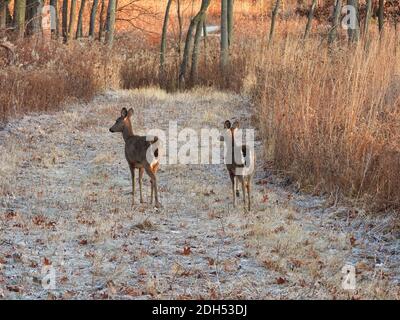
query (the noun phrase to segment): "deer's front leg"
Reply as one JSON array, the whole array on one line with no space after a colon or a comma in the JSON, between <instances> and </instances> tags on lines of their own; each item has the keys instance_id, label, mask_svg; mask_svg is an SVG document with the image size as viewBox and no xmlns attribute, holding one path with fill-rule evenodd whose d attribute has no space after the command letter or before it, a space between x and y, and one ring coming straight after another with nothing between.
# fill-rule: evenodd
<instances>
[{"instance_id":1,"label":"deer's front leg","mask_svg":"<svg viewBox=\"0 0 400 320\"><path fill-rule=\"evenodd\" d=\"M143 199L142 188L142 181L144 172L144 168L140 168L139 171L139 181L140 197L140 203L144 203Z\"/></svg>"},{"instance_id":2,"label":"deer's front leg","mask_svg":"<svg viewBox=\"0 0 400 320\"><path fill-rule=\"evenodd\" d=\"M132 182L132 205L136 204L135 203L135 169L133 165L130 165L131 176Z\"/></svg>"}]
</instances>

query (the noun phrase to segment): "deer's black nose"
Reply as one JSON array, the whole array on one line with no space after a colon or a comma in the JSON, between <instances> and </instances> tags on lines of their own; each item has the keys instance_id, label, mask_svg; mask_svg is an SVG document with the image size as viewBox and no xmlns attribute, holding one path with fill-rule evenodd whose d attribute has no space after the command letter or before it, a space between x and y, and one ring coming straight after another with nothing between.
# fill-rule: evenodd
<instances>
[{"instance_id":1,"label":"deer's black nose","mask_svg":"<svg viewBox=\"0 0 400 320\"><path fill-rule=\"evenodd\" d=\"M110 128L109 131L112 132L113 132L112 128Z\"/></svg>"}]
</instances>

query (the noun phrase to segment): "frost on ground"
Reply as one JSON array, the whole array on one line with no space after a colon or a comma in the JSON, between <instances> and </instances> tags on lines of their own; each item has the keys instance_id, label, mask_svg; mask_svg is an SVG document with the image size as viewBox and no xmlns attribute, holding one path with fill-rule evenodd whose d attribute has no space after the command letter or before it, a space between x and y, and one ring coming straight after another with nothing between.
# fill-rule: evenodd
<instances>
[{"instance_id":1,"label":"frost on ground","mask_svg":"<svg viewBox=\"0 0 400 320\"><path fill-rule=\"evenodd\" d=\"M275 177L266 175L262 162L262 149L260 141L255 142L258 161L253 194L254 209L248 214L240 205L235 209L231 206L230 182L224 165L163 165L158 175L162 209L156 210L148 203L131 206L131 189L130 174L124 156L124 143L120 134L111 134L108 130L118 116L122 107L134 108L133 126L135 131L143 134L150 128L168 129L169 120L177 120L179 128L221 128L224 119L235 117L243 121L242 127L252 127L249 103L241 96L204 89L184 93L170 94L150 88L140 90L108 92L86 105L74 105L56 114L21 117L10 122L0 134L0 298L21 299L29 298L52 299L152 299L233 298L265 299L400 298L399 228L394 216L367 216L356 210L327 205L324 199L299 194L279 186ZM347 264L355 267L355 290L344 290L342 268ZM149 199L150 185L147 176L144 181L145 201ZM51 275L55 275L55 288L48 288L46 281Z\"/></svg>"}]
</instances>

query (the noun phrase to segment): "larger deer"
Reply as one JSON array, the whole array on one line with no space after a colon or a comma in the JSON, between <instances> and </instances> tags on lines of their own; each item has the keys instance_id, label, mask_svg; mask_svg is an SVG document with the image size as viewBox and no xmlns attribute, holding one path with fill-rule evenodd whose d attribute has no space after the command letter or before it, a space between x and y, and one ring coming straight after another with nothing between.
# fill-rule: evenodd
<instances>
[{"instance_id":1,"label":"larger deer","mask_svg":"<svg viewBox=\"0 0 400 320\"><path fill-rule=\"evenodd\" d=\"M116 121L114 125L109 129L112 133L117 132L121 132L125 143L125 156L130 169L132 181L132 204L135 205L135 169L139 169L139 178L140 202L143 203L142 186L142 179L145 170L151 180L151 203L153 203L153 194L155 199L155 205L158 209L161 206L158 197L157 179L156 174L159 167L158 148L157 143L159 138L155 137L138 136L134 134L130 118L133 114L133 108L129 109L129 111L124 107L121 111L121 116Z\"/></svg>"}]
</instances>

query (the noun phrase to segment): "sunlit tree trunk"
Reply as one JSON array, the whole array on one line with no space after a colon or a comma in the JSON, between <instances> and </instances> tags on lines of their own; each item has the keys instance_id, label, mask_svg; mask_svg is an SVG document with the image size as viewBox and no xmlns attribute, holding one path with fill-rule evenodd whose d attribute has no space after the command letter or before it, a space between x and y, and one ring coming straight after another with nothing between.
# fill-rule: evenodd
<instances>
[{"instance_id":1,"label":"sunlit tree trunk","mask_svg":"<svg viewBox=\"0 0 400 320\"><path fill-rule=\"evenodd\" d=\"M78 16L77 28L76 33L76 39L81 38L83 34L83 15L86 3L86 0L81 0L81 4Z\"/></svg>"},{"instance_id":2,"label":"sunlit tree trunk","mask_svg":"<svg viewBox=\"0 0 400 320\"><path fill-rule=\"evenodd\" d=\"M202 0L201 6L200 10L193 19L192 19L187 32L184 50L183 56L180 68L179 75L179 88L182 88L183 85L185 80L186 72L189 61L189 57L191 44L193 39L193 33L198 23L207 10L208 7L210 3L210 0Z\"/></svg>"},{"instance_id":3,"label":"sunlit tree trunk","mask_svg":"<svg viewBox=\"0 0 400 320\"><path fill-rule=\"evenodd\" d=\"M25 29L25 25L26 5L26 0L15 0L15 13L14 17L16 29L20 38L24 36Z\"/></svg>"},{"instance_id":4,"label":"sunlit tree trunk","mask_svg":"<svg viewBox=\"0 0 400 320\"><path fill-rule=\"evenodd\" d=\"M92 40L93 39L95 31L95 27L97 11L98 7L98 0L93 0L93 4L91 10L90 20L89 29L89 36Z\"/></svg>"},{"instance_id":5,"label":"sunlit tree trunk","mask_svg":"<svg viewBox=\"0 0 400 320\"><path fill-rule=\"evenodd\" d=\"M116 13L116 0L109 0L108 9L107 13L108 19L106 34L106 43L110 46L112 45L114 38L115 25Z\"/></svg>"},{"instance_id":6,"label":"sunlit tree trunk","mask_svg":"<svg viewBox=\"0 0 400 320\"><path fill-rule=\"evenodd\" d=\"M68 38L73 37L72 32L73 32L76 19L76 0L71 0L69 21L68 28Z\"/></svg>"},{"instance_id":7,"label":"sunlit tree trunk","mask_svg":"<svg viewBox=\"0 0 400 320\"><path fill-rule=\"evenodd\" d=\"M330 44L334 43L337 37L337 31L340 21L341 12L342 4L342 0L336 0L333 13L332 25L328 36L328 43Z\"/></svg>"},{"instance_id":8,"label":"sunlit tree trunk","mask_svg":"<svg viewBox=\"0 0 400 320\"><path fill-rule=\"evenodd\" d=\"M162 30L161 42L160 49L160 65L159 76L160 86L164 80L165 72L164 63L165 65L165 56L167 44L167 35L169 18L169 14L172 2L172 0L168 0L165 12L164 20Z\"/></svg>"},{"instance_id":9,"label":"sunlit tree trunk","mask_svg":"<svg viewBox=\"0 0 400 320\"><path fill-rule=\"evenodd\" d=\"M308 36L310 32L312 25L312 21L314 16L314 12L317 4L317 0L313 0L309 11L307 22L303 39L307 39Z\"/></svg>"},{"instance_id":10,"label":"sunlit tree trunk","mask_svg":"<svg viewBox=\"0 0 400 320\"><path fill-rule=\"evenodd\" d=\"M271 19L271 23L269 37L268 43L270 44L272 41L275 27L276 17L279 10L281 0L276 0L275 5L273 9Z\"/></svg>"},{"instance_id":11,"label":"sunlit tree trunk","mask_svg":"<svg viewBox=\"0 0 400 320\"><path fill-rule=\"evenodd\" d=\"M222 73L225 73L228 65L229 63L229 52L228 31L228 0L221 0L221 27L220 48L220 66Z\"/></svg>"}]
</instances>

